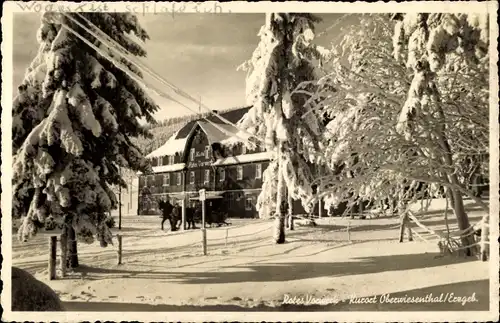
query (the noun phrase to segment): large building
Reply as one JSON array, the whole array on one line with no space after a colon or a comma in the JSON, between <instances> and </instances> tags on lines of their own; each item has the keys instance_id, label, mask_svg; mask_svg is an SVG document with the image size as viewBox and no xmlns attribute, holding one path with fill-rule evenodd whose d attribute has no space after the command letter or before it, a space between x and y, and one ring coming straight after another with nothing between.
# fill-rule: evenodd
<instances>
[{"instance_id":1,"label":"large building","mask_svg":"<svg viewBox=\"0 0 500 323\"><path fill-rule=\"evenodd\" d=\"M256 202L261 191L263 171L267 168L271 156L264 149L248 150L242 143L237 128L221 121L218 117L213 115L205 119L201 119L189 122L172 136L165 144L147 156L151 160L154 174L150 175L139 174L138 215L153 215L160 214L158 208L157 201L167 198L175 200L185 199L190 204L191 198L197 196L200 189L207 189L207 195L216 195L222 197L222 202L230 217L257 217ZM250 107L232 110L225 113L221 113L221 117L233 123L237 122L247 113ZM304 211L298 201L293 204L296 212Z\"/></svg>"}]
</instances>

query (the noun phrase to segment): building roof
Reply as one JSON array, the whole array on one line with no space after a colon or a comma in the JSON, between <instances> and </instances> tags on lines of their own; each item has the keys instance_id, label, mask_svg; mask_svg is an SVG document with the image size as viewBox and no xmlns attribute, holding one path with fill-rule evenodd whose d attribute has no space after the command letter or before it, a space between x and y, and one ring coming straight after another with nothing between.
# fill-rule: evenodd
<instances>
[{"instance_id":1,"label":"building roof","mask_svg":"<svg viewBox=\"0 0 500 323\"><path fill-rule=\"evenodd\" d=\"M194 120L189 122L169 138L166 143L146 156L146 158L150 158L171 155L175 155L175 153L180 153L184 151L189 137L198 124L202 128L211 144L217 142L221 143L227 141L236 136L236 138L240 138L242 135L237 135L240 131L235 127L224 122L214 115L210 115L205 119ZM250 109L250 107L245 107L228 111L220 114L225 119L233 123L237 123Z\"/></svg>"},{"instance_id":2,"label":"building roof","mask_svg":"<svg viewBox=\"0 0 500 323\"><path fill-rule=\"evenodd\" d=\"M212 123L205 121L199 121L197 122L205 133L210 144L216 143L220 143L234 136L234 134L238 132L237 128L231 125L227 124L221 124L213 122Z\"/></svg>"},{"instance_id":3,"label":"building roof","mask_svg":"<svg viewBox=\"0 0 500 323\"><path fill-rule=\"evenodd\" d=\"M239 108L222 113L220 113L220 116L229 121L233 123L237 123L250 109L252 107L242 107L244 108ZM177 132L175 139L179 139L188 137L192 129L198 121L202 121L206 119L199 118L201 119L194 120L189 122ZM205 118L214 123L221 124L226 124L220 118L212 114Z\"/></svg>"},{"instance_id":4,"label":"building roof","mask_svg":"<svg viewBox=\"0 0 500 323\"><path fill-rule=\"evenodd\" d=\"M148 155L147 158L159 157L181 153L186 149L187 142L198 125L205 134L210 144L217 143L224 145L238 143L249 139L250 135L234 126L223 122L223 121L212 115L204 119L194 120L188 123L168 139L166 143ZM213 166L226 165L232 165L270 160L274 157L271 152L260 152L258 153L246 154L219 159L212 163ZM246 107L229 111L221 114L222 117L235 124L249 111L250 107ZM157 166L152 168L155 173L179 171L185 168L185 164L175 164L173 165Z\"/></svg>"},{"instance_id":5,"label":"building roof","mask_svg":"<svg viewBox=\"0 0 500 323\"><path fill-rule=\"evenodd\" d=\"M188 137L177 139L176 138L176 137L179 131L175 133L167 140L167 142L166 143L146 156L146 158L159 157L163 156L174 155L177 153L183 152L185 148Z\"/></svg>"}]
</instances>

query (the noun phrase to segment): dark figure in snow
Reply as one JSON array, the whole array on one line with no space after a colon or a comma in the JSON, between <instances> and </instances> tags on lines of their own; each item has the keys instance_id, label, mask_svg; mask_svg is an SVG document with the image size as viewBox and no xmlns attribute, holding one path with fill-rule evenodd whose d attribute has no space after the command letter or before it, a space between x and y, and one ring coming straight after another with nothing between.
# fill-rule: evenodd
<instances>
[{"instance_id":1,"label":"dark figure in snow","mask_svg":"<svg viewBox=\"0 0 500 323\"><path fill-rule=\"evenodd\" d=\"M222 209L222 204L215 201L212 201L206 204L206 224L211 226L215 224L219 227L223 225L230 225L231 223L226 222L227 214L223 208ZM201 208L200 211L201 212ZM200 214L201 217L201 213Z\"/></svg>"},{"instance_id":2,"label":"dark figure in snow","mask_svg":"<svg viewBox=\"0 0 500 323\"><path fill-rule=\"evenodd\" d=\"M173 214L174 206L167 200L163 200L165 201L159 201L158 204L159 208L162 212L162 215L161 230L165 229L164 228L164 222L168 219L171 227L171 231L176 231L177 229L177 221L173 218Z\"/></svg>"}]
</instances>

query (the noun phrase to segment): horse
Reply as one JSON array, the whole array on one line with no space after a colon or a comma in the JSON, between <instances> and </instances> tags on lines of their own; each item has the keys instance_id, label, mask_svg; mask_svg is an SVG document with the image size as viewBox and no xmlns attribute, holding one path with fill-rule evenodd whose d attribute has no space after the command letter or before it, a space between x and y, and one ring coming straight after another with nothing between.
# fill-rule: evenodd
<instances>
[{"instance_id":1,"label":"horse","mask_svg":"<svg viewBox=\"0 0 500 323\"><path fill-rule=\"evenodd\" d=\"M177 219L174 219L175 215L172 214L175 207L175 206L171 204L169 200L165 200L163 201L159 201L158 204L159 208L162 212L162 216L161 229L162 231L164 228L164 221L169 220L171 228L171 231L176 231L177 229Z\"/></svg>"},{"instance_id":2,"label":"horse","mask_svg":"<svg viewBox=\"0 0 500 323\"><path fill-rule=\"evenodd\" d=\"M195 219L196 209L191 207L186 207L186 209L185 220L188 226L187 229L196 229L195 223ZM173 207L171 212L173 220L174 226L176 226L176 228L180 228L182 224L182 207L178 205L173 206Z\"/></svg>"}]
</instances>

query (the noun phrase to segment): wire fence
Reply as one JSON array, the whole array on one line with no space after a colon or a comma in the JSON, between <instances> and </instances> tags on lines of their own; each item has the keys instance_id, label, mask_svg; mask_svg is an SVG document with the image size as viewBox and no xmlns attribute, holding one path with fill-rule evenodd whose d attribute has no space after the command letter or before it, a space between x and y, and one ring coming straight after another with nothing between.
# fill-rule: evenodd
<instances>
[{"instance_id":1,"label":"wire fence","mask_svg":"<svg viewBox=\"0 0 500 323\"><path fill-rule=\"evenodd\" d=\"M156 259L177 258L187 255L194 257L208 255L221 255L253 249L262 246L266 246L271 238L275 223L270 221L255 222L231 226L174 231L161 231L157 229L144 228L137 231L113 230L113 243L107 248L101 248L93 244L78 244L78 256L83 259L101 262L108 264L114 262L118 264L152 261ZM381 231L380 226L372 224L370 219L359 221L348 219L337 220L332 218L334 224L332 229L332 224L322 224L317 227L327 229L305 231L301 230L300 220L311 220L307 218L295 220L295 231L288 231L287 236L291 237L290 241L319 241L318 236L324 234L330 242L348 242L359 241L359 236L353 240L353 234L363 233L363 241L368 241L373 237L370 232ZM442 248L444 242L450 253L476 247L482 243L473 239L469 245L463 246L460 239L476 234L476 230L484 224L482 220L464 230L445 231L431 228L423 223L414 215L410 212L408 216L410 222L414 224L409 230L422 242L436 245ZM61 276L66 275L62 265L71 255L70 243L77 241L64 238L63 242L60 236L52 233L49 242L49 271L50 279L55 279L55 263L59 258L59 265ZM394 239L392 230L402 227L400 223L395 223L384 227ZM310 240L302 239L302 235L307 232L316 234L315 239ZM334 239L332 234L339 234ZM59 244L58 248L53 246ZM58 257L54 253L59 253Z\"/></svg>"}]
</instances>

